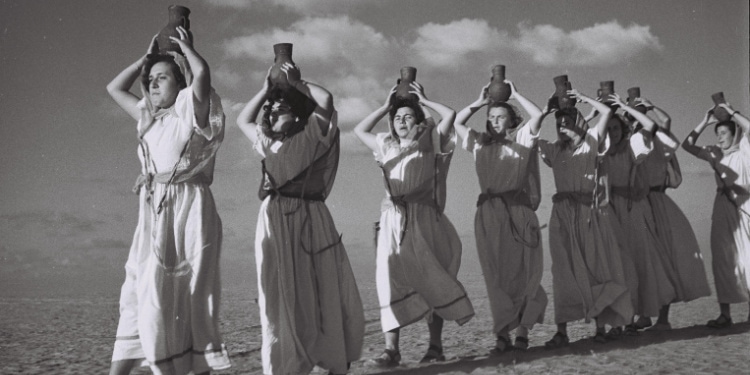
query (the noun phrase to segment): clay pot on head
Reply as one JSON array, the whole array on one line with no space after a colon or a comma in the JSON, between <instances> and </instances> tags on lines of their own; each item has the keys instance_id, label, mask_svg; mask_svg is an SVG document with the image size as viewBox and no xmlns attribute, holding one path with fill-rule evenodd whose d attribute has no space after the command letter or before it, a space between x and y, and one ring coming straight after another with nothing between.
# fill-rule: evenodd
<instances>
[{"instance_id":1,"label":"clay pot on head","mask_svg":"<svg viewBox=\"0 0 750 375\"><path fill-rule=\"evenodd\" d=\"M568 95L567 91L572 89L572 85L568 80L568 75L559 75L561 76L554 77L553 81L556 87L555 94L558 100L559 108L564 109L575 107L576 100Z\"/></svg>"},{"instance_id":2,"label":"clay pot on head","mask_svg":"<svg viewBox=\"0 0 750 375\"><path fill-rule=\"evenodd\" d=\"M169 20L168 18L168 24L161 29L157 36L157 43L160 54L166 54L166 52L177 52L183 54L178 44L171 41L170 37L180 38L180 36L176 29L179 25L188 31L188 38L192 41L193 37L190 31L190 23L189 18L190 10L186 7L178 5L172 5L168 7Z\"/></svg>"},{"instance_id":3,"label":"clay pot on head","mask_svg":"<svg viewBox=\"0 0 750 375\"><path fill-rule=\"evenodd\" d=\"M270 72L270 80L274 88L278 88L285 92L289 90L291 86L289 84L286 73L281 70L281 66L286 62L296 65L292 59L293 43L278 43L273 46L274 54L274 64ZM298 80L302 77L299 76L294 77Z\"/></svg>"},{"instance_id":4,"label":"clay pot on head","mask_svg":"<svg viewBox=\"0 0 750 375\"><path fill-rule=\"evenodd\" d=\"M718 106L719 104L726 103L723 92L717 92L711 96L715 106L713 110L714 116L720 121L729 121L731 118L730 114L723 108Z\"/></svg>"},{"instance_id":5,"label":"clay pot on head","mask_svg":"<svg viewBox=\"0 0 750 375\"><path fill-rule=\"evenodd\" d=\"M600 81L600 87L597 91L598 95L598 99L602 102L609 102L613 101L608 97L615 93L614 88L614 81Z\"/></svg>"},{"instance_id":6,"label":"clay pot on head","mask_svg":"<svg viewBox=\"0 0 750 375\"><path fill-rule=\"evenodd\" d=\"M417 70L415 67L408 66L402 67L400 71L401 77L398 81L398 85L395 94L396 97L400 99L408 99L418 103L418 97L414 94L408 93L413 89L410 87L410 83L415 81L417 72Z\"/></svg>"},{"instance_id":7,"label":"clay pot on head","mask_svg":"<svg viewBox=\"0 0 750 375\"><path fill-rule=\"evenodd\" d=\"M627 102L628 106L634 108L640 112L645 114L647 111L646 105L637 105L636 101L641 95L639 87L632 87L627 90L628 95Z\"/></svg>"},{"instance_id":8,"label":"clay pot on head","mask_svg":"<svg viewBox=\"0 0 750 375\"><path fill-rule=\"evenodd\" d=\"M492 72L491 82L488 88L488 95L490 103L505 102L511 97L511 89L510 85L504 82L505 78L505 65L497 65L493 67Z\"/></svg>"}]
</instances>

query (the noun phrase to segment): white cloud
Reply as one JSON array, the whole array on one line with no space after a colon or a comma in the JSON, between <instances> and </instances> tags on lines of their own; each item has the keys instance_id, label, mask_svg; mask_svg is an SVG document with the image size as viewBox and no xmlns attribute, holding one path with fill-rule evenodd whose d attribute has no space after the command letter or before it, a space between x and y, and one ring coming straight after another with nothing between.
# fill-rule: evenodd
<instances>
[{"instance_id":1,"label":"white cloud","mask_svg":"<svg viewBox=\"0 0 750 375\"><path fill-rule=\"evenodd\" d=\"M560 65L591 66L609 65L639 56L649 51L660 51L664 48L660 43L658 38L651 33L650 27L633 24L627 27L622 26L614 20L606 23L598 23L593 26L568 32L551 25L542 25L530 26L526 24L519 24L519 36L515 42L516 49L530 56L536 64L544 66Z\"/></svg>"},{"instance_id":2,"label":"white cloud","mask_svg":"<svg viewBox=\"0 0 750 375\"><path fill-rule=\"evenodd\" d=\"M508 37L507 32L492 28L485 20L467 19L461 19L444 25L429 23L417 28L417 38L411 47L424 63L439 67L447 67L464 63L471 53L491 56L496 56L499 50L505 49L508 44Z\"/></svg>"}]
</instances>

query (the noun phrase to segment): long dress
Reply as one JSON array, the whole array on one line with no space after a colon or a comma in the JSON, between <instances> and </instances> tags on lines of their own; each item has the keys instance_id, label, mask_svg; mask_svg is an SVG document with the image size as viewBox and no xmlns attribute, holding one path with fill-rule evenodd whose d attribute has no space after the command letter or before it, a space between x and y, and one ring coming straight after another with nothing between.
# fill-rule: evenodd
<instances>
[{"instance_id":1,"label":"long dress","mask_svg":"<svg viewBox=\"0 0 750 375\"><path fill-rule=\"evenodd\" d=\"M622 255L623 267L635 314L645 317L657 316L661 307L671 302L675 297L675 291L665 274L659 253L660 242L656 235L654 219L646 197L650 189L644 179L642 163L653 149L653 141L638 131L628 139L623 140L622 148L613 154L608 154L605 160L608 181L611 186L610 202L620 230L616 231Z\"/></svg>"},{"instance_id":2,"label":"long dress","mask_svg":"<svg viewBox=\"0 0 750 375\"><path fill-rule=\"evenodd\" d=\"M264 134L259 126L255 149L263 158L264 176L261 187L262 202L256 228L255 250L262 331L262 345L261 354L264 374L297 374L308 373L317 365L336 373L347 373L348 363L360 358L364 334L364 315L360 296L347 254L329 211L324 202L332 188L338 166L339 150L339 131L335 111L324 135L317 114L312 113L303 131L282 139L274 139Z\"/></svg>"},{"instance_id":3,"label":"long dress","mask_svg":"<svg viewBox=\"0 0 750 375\"><path fill-rule=\"evenodd\" d=\"M173 374L198 373L229 368L230 362L219 331L219 312L221 293L219 263L222 235L222 226L209 186L212 182L215 156L224 136L224 115L219 97L211 91L208 125L202 130L195 120L192 86L180 91L173 106L150 117L144 99L138 105L143 114L137 128L140 139L139 157L142 165L142 175L139 179L139 217L126 265L126 278L121 290L120 303L120 317L112 361L145 358L155 374Z\"/></svg>"},{"instance_id":4,"label":"long dress","mask_svg":"<svg viewBox=\"0 0 750 375\"><path fill-rule=\"evenodd\" d=\"M493 333L497 334L506 326L510 331L520 325L529 329L536 323L542 323L547 303L547 294L540 285L543 273L543 249L540 237L538 219L534 211L538 207L540 193L538 152L536 146L538 135L532 135L528 125L523 125L510 140L487 143L480 141L481 134L471 129L462 146L473 154L481 192L475 217L475 234L478 253L487 289L493 321Z\"/></svg>"},{"instance_id":5,"label":"long dress","mask_svg":"<svg viewBox=\"0 0 750 375\"><path fill-rule=\"evenodd\" d=\"M460 240L454 227L444 214L446 179L456 139L455 133L446 143L441 144L437 126L431 125L416 125L419 133L409 145L403 147L388 133L376 134L377 149L375 156L383 171L386 188L386 195L381 206L380 227L377 237L376 272L376 282L380 306L382 331L386 332L408 325L434 312L444 319L464 324L474 316L474 310L463 286L456 277L460 266L462 249Z\"/></svg>"},{"instance_id":6,"label":"long dress","mask_svg":"<svg viewBox=\"0 0 750 375\"><path fill-rule=\"evenodd\" d=\"M705 146L697 156L709 162L714 170L718 187L713 209L711 233L712 265L718 302L728 304L746 302L750 299L750 143L747 136L741 136L738 147L734 150L722 152L718 146Z\"/></svg>"},{"instance_id":7,"label":"long dress","mask_svg":"<svg viewBox=\"0 0 750 375\"><path fill-rule=\"evenodd\" d=\"M668 187L675 188L680 184L682 179L676 157L675 152L680 142L671 135L658 131L653 144L654 149L644 161L643 166L646 182L650 189L648 199L655 221L655 230L661 243L659 255L662 259L663 268L676 293L676 298L671 302L687 302L710 294L702 255L694 232L687 218L677 205L665 192Z\"/></svg>"},{"instance_id":8,"label":"long dress","mask_svg":"<svg viewBox=\"0 0 750 375\"><path fill-rule=\"evenodd\" d=\"M601 156L598 151L599 141L595 129L589 129L579 147L572 148L560 141L550 142L543 140L539 141L542 160L552 168L557 192L553 198L553 205L549 228L549 242L552 264L555 323L565 323L581 319L588 321L596 317L600 323L621 326L628 323L633 314L633 310L624 277L619 247L612 225L614 218L611 209L603 198L598 171Z\"/></svg>"}]
</instances>

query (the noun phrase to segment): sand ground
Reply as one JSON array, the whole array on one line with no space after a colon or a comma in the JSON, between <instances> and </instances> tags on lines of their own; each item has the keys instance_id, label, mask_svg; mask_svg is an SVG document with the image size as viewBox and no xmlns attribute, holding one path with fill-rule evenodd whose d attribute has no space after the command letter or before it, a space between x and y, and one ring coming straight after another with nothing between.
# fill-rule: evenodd
<instances>
[{"instance_id":1,"label":"sand ground","mask_svg":"<svg viewBox=\"0 0 750 375\"><path fill-rule=\"evenodd\" d=\"M363 282L360 286L366 309L366 337L361 360L353 363L351 374L387 373L394 374L594 374L695 374L699 373L736 374L750 373L750 328L747 305L733 305L734 327L722 330L704 328L705 322L719 314L714 296L686 303L674 304L671 318L674 330L667 332L645 332L638 336L600 344L592 342L593 324L577 322L569 326L571 346L550 352L542 347L555 331L552 308L548 308L544 323L530 332L530 349L525 352L510 352L498 357L488 357L488 352L494 343L491 333L491 316L480 274L464 277L464 283L478 313L473 320L461 327L447 321L443 337L447 362L421 366L417 363L426 350L428 333L425 322L419 322L402 330L402 366L386 371L364 367L364 360L381 353L383 340L376 308L374 282ZM32 298L28 294L0 298L0 374L99 374L107 372L118 315L117 294L106 295L93 288L88 297L72 291ZM216 374L261 374L260 353L260 331L257 303L241 288L225 289L222 316L222 330L229 349L233 368ZM550 291L549 279L545 278L543 287ZM133 372L139 374L151 373L144 368ZM326 373L316 368L315 373Z\"/></svg>"}]
</instances>

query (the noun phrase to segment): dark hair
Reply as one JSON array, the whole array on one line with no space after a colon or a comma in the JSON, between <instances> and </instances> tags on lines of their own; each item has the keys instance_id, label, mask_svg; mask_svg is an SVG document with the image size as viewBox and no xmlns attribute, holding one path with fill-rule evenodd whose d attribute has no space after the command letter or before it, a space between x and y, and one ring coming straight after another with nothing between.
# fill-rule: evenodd
<instances>
[{"instance_id":1,"label":"dark hair","mask_svg":"<svg viewBox=\"0 0 750 375\"><path fill-rule=\"evenodd\" d=\"M510 117L511 123L510 129L514 129L520 125L523 121L523 117L519 115L517 109L512 105L505 102L496 102L488 105L487 112L488 117L489 113L492 108L505 108L508 113ZM488 134L497 135L489 120L486 120L486 131Z\"/></svg>"},{"instance_id":2,"label":"dark hair","mask_svg":"<svg viewBox=\"0 0 750 375\"><path fill-rule=\"evenodd\" d=\"M295 122L290 129L284 132L283 136L288 137L300 132L304 129L308 119L315 109L317 104L306 96L295 89L285 91L278 87L272 87L266 98L266 103L263 107L263 113L261 127L264 133L269 137L276 136L272 129L273 125L270 120L270 116L272 111L273 105L278 102L283 102L288 104L291 112L296 118Z\"/></svg>"},{"instance_id":3,"label":"dark hair","mask_svg":"<svg viewBox=\"0 0 750 375\"><path fill-rule=\"evenodd\" d=\"M405 107L411 108L415 113L415 117L417 125L421 123L425 120L425 114L419 103L411 99L407 98L397 98L391 109L389 113L389 118L391 122L392 122L398 109Z\"/></svg>"},{"instance_id":4,"label":"dark hair","mask_svg":"<svg viewBox=\"0 0 750 375\"><path fill-rule=\"evenodd\" d=\"M177 85L180 90L186 88L187 86L186 78L175 61L173 56L167 55L149 54L146 59L146 61L141 71L140 79L147 92L150 92L149 76L152 68L155 64L162 62L167 63L171 70L175 78Z\"/></svg>"},{"instance_id":5,"label":"dark hair","mask_svg":"<svg viewBox=\"0 0 750 375\"><path fill-rule=\"evenodd\" d=\"M732 136L736 136L736 124L734 121L730 120L725 120L727 121L722 121L718 122L715 126L714 132L716 133L718 130L719 126L724 126L728 127L730 131Z\"/></svg>"}]
</instances>

